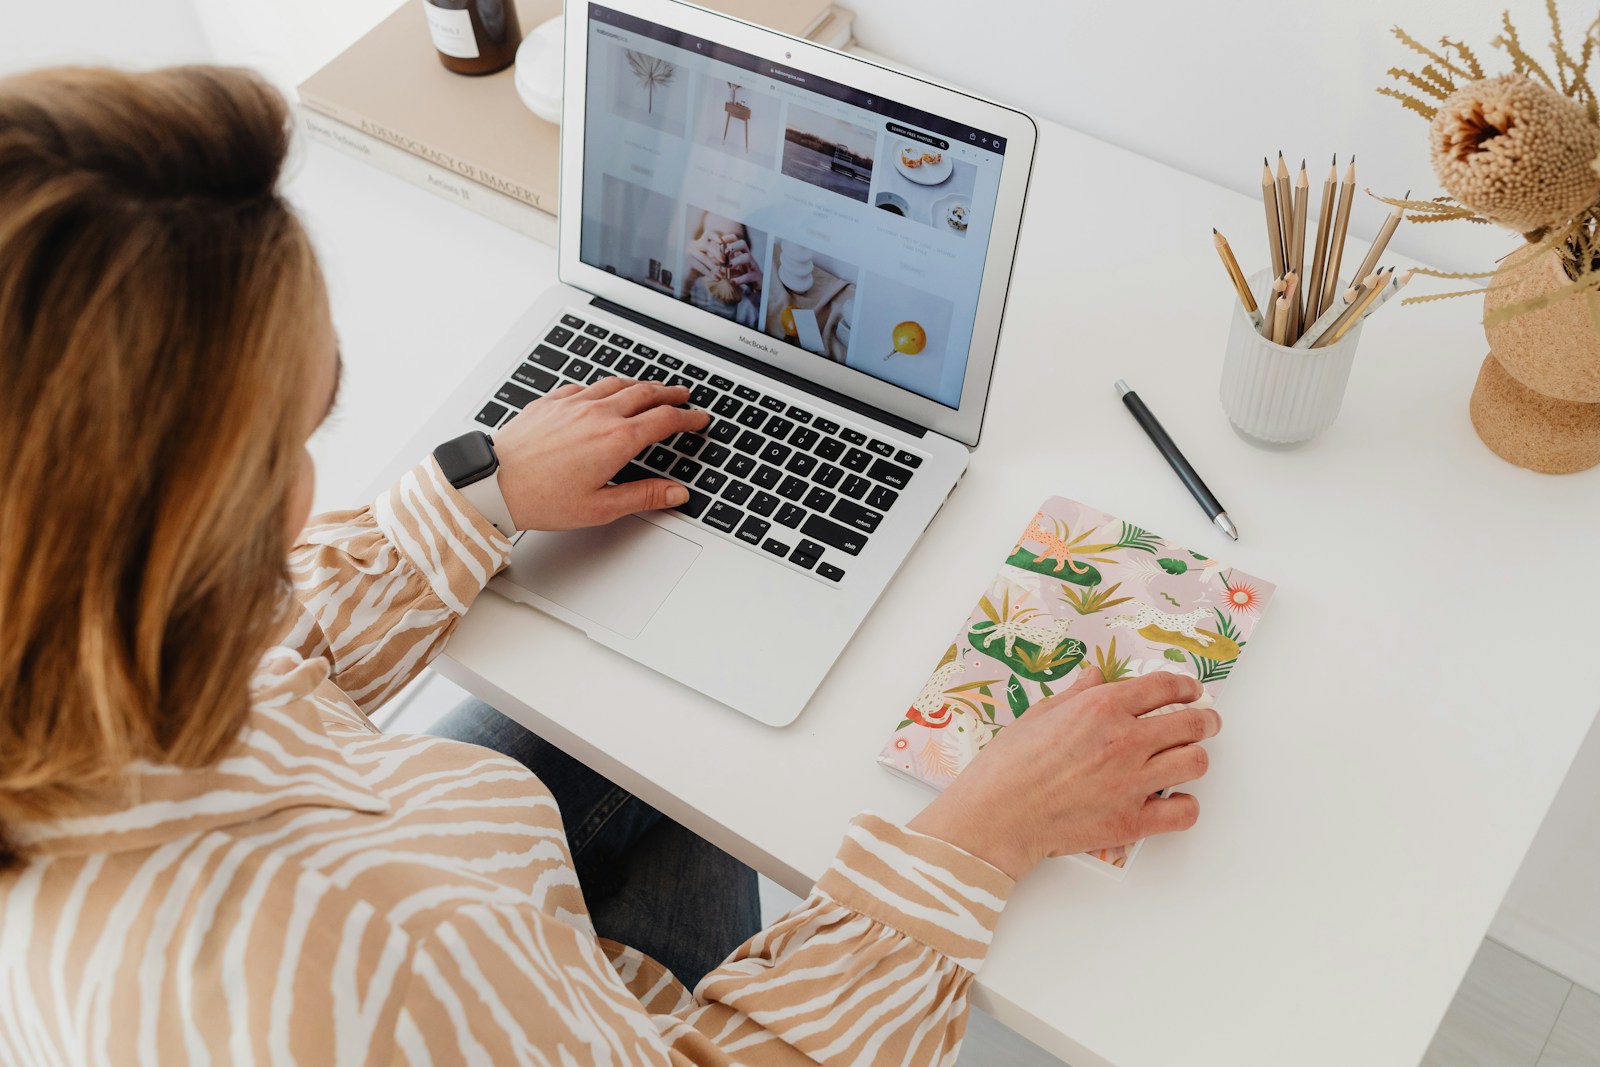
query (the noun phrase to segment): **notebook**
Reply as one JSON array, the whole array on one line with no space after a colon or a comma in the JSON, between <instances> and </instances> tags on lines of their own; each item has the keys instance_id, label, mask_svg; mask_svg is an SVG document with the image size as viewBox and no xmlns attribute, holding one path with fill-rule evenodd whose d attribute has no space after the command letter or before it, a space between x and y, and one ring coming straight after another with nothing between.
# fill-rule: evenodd
<instances>
[{"instance_id":1,"label":"notebook","mask_svg":"<svg viewBox=\"0 0 1600 1067\"><path fill-rule=\"evenodd\" d=\"M1174 544L1149 531L1072 500L1054 496L1045 502L1017 538L1014 548L934 668L880 754L884 767L943 790L993 737L1037 703L1072 686L1081 667L1098 668L1108 683L1161 670L1199 678L1206 690L1202 702L1213 701L1235 669L1275 589L1272 584ZM1084 857L1096 868L1119 877L1138 850L1138 844L1106 850Z\"/></svg>"}]
</instances>

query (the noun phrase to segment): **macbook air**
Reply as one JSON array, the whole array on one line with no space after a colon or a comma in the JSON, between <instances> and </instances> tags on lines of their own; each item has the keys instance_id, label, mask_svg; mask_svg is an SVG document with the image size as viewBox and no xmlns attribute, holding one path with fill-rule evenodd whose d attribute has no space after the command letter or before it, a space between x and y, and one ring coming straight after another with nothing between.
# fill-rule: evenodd
<instances>
[{"instance_id":1,"label":"macbook air","mask_svg":"<svg viewBox=\"0 0 1600 1067\"><path fill-rule=\"evenodd\" d=\"M543 293L431 423L440 441L472 427L492 432L549 390L615 375L686 386L711 424L643 450L615 476L617 481L665 476L689 488L687 504L584 531L521 534L493 590L579 627L593 640L774 727L793 722L960 478L980 435L1037 132L1023 113L675 0L610 0L567 5L557 286Z\"/></svg>"}]
</instances>

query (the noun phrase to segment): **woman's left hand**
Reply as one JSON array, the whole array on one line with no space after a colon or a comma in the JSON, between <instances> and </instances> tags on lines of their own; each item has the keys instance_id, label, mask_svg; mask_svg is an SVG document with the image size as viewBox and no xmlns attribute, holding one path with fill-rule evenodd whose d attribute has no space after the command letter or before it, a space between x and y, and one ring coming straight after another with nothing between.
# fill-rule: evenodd
<instances>
[{"instance_id":1,"label":"woman's left hand","mask_svg":"<svg viewBox=\"0 0 1600 1067\"><path fill-rule=\"evenodd\" d=\"M500 464L498 480L512 519L520 530L558 530L605 524L627 514L676 506L689 499L681 484L660 477L610 486L606 483L642 449L682 431L702 431L710 421L707 412L675 407L688 401L688 388L608 378L589 387L569 384L534 402L492 436Z\"/></svg>"}]
</instances>

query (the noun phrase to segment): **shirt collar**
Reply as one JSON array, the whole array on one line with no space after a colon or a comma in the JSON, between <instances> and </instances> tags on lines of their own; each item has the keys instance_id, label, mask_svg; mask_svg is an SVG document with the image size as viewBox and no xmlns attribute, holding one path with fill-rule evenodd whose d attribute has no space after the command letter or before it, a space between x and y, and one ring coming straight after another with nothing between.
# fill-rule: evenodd
<instances>
[{"instance_id":1,"label":"shirt collar","mask_svg":"<svg viewBox=\"0 0 1600 1067\"><path fill-rule=\"evenodd\" d=\"M264 657L252 682L252 705L247 722L230 752L214 767L195 769L139 761L128 766L117 783L94 795L70 816L54 820L14 824L9 830L19 844L38 853L66 855L141 849L203 831L251 822L292 807L330 807L370 813L387 813L389 806L348 762L325 728L324 718L348 718L349 712L325 704L344 697L316 693L329 678L329 665L321 658L306 660L288 648L274 648Z\"/></svg>"}]
</instances>

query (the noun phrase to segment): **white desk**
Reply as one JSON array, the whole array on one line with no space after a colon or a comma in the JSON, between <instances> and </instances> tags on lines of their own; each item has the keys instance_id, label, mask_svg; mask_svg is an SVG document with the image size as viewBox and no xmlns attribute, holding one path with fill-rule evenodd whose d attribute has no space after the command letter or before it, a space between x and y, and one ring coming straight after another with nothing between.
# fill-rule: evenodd
<instances>
[{"instance_id":1,"label":"white desk","mask_svg":"<svg viewBox=\"0 0 1600 1067\"><path fill-rule=\"evenodd\" d=\"M1050 492L1075 496L1278 583L1279 593L1222 707L1228 728L1211 744L1212 774L1196 788L1205 814L1193 833L1150 843L1120 885L1070 860L1048 864L1019 886L973 995L978 1005L1075 1065L1414 1065L1421 1056L1596 710L1594 539L1600 524L1600 472L1550 479L1508 466L1478 444L1465 408L1484 343L1470 301L1389 309L1367 329L1341 419L1313 446L1284 454L1253 449L1234 435L1214 399L1232 295L1210 246L1209 225L1220 226L1254 267L1260 204L1062 128L1045 125L985 435L966 478L800 719L787 730L769 730L590 643L574 630L492 595L481 598L438 665L443 672L798 893L825 868L847 819L863 807L908 818L928 794L874 765L873 756L1037 502ZM318 148L292 185L326 255L351 376L343 417L321 449L337 455L319 502L350 501L536 290L555 279L550 250ZM1230 509L1244 540L1229 545L1205 519L1115 398L1115 377L1136 385ZM1187 284L1150 293L1145 268L1160 257L1158 274ZM1133 460L1103 462L1121 444Z\"/></svg>"}]
</instances>

